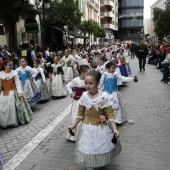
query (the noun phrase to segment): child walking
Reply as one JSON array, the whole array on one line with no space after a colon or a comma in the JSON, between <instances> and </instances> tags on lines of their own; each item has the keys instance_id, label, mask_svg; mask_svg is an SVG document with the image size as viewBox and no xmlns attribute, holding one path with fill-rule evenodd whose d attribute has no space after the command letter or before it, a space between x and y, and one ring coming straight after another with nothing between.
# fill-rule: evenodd
<instances>
[{"instance_id":1,"label":"child walking","mask_svg":"<svg viewBox=\"0 0 170 170\"><path fill-rule=\"evenodd\" d=\"M43 68L40 67L41 61L39 58L38 60L36 60L33 62L34 68L38 73L33 81L34 81L34 82L40 91L42 95L41 101L42 100L46 100L50 99L50 95L48 91L47 85L46 84L46 80Z\"/></svg>"},{"instance_id":2,"label":"child walking","mask_svg":"<svg viewBox=\"0 0 170 170\"><path fill-rule=\"evenodd\" d=\"M33 81L33 79L37 76L38 72L29 66L27 66L27 60L25 58L21 58L20 63L20 67L18 67L15 71L18 73L19 77L19 78L21 82L23 93L27 101L31 106L36 104L36 103L40 101L42 96L40 91L37 87Z\"/></svg>"},{"instance_id":3,"label":"child walking","mask_svg":"<svg viewBox=\"0 0 170 170\"><path fill-rule=\"evenodd\" d=\"M71 126L74 122L75 119L78 112L79 100L82 95L83 92L86 91L85 86L85 77L89 71L90 69L91 68L87 65L81 65L80 68L80 72L79 70L80 76L75 78L72 81L66 85L68 91L70 95L73 99L71 112L70 125ZM69 134L71 133L67 132L66 137L66 139L73 141L76 141L78 133L79 126L77 126L74 130L75 135L73 136ZM74 92L73 90L74 88Z\"/></svg>"},{"instance_id":4,"label":"child walking","mask_svg":"<svg viewBox=\"0 0 170 170\"><path fill-rule=\"evenodd\" d=\"M136 82L138 81L136 76L135 78L121 76L121 75L116 72L115 73L116 67L115 63L111 62L108 63L107 63L106 67L108 71L103 74L100 81L99 89L105 91L107 93L110 100L112 104L112 106L114 110L115 118L115 122L119 124L121 124L127 121L127 115L124 106L122 102L121 96L118 90L117 83L117 79L122 79L123 82L135 81Z\"/></svg>"},{"instance_id":5,"label":"child walking","mask_svg":"<svg viewBox=\"0 0 170 170\"><path fill-rule=\"evenodd\" d=\"M14 127L18 126L19 124L23 125L29 123L32 115L34 115L33 114L27 102L26 101L24 96L22 90L19 78L17 72L12 70L13 66L13 62L10 60L6 60L6 61L4 64L5 70L0 72L0 82L2 85L2 90L0 94L0 127L5 128L7 128L11 126ZM0 162L1 164L1 160Z\"/></svg>"},{"instance_id":6,"label":"child walking","mask_svg":"<svg viewBox=\"0 0 170 170\"><path fill-rule=\"evenodd\" d=\"M66 88L64 76L64 72L62 66L59 62L59 58L58 57L54 57L54 64L51 65L50 75L51 83L51 94L54 99L56 99L58 97L66 96L68 93Z\"/></svg>"},{"instance_id":7,"label":"child walking","mask_svg":"<svg viewBox=\"0 0 170 170\"><path fill-rule=\"evenodd\" d=\"M106 67L107 61L107 60L106 56L101 56L99 59L99 64L96 69L96 71L99 71L102 75L106 70L107 72L105 65Z\"/></svg>"},{"instance_id":8,"label":"child walking","mask_svg":"<svg viewBox=\"0 0 170 170\"><path fill-rule=\"evenodd\" d=\"M76 163L82 166L87 168L87 170L93 170L93 168L103 167L113 162L114 157L116 157L121 151L121 147L120 142L113 142L113 132L116 140L119 136L119 132L117 131L116 124L114 120L114 113L109 99L108 98L106 93L97 89L100 83L101 73L94 71L88 73L85 79L85 85L87 92L84 92L81 97L79 102L80 102L76 119L72 127L67 130L71 133L73 129L75 129L81 120L82 122L82 126L78 136L78 139L76 149ZM109 127L109 122L110 122L112 130Z\"/></svg>"}]
</instances>

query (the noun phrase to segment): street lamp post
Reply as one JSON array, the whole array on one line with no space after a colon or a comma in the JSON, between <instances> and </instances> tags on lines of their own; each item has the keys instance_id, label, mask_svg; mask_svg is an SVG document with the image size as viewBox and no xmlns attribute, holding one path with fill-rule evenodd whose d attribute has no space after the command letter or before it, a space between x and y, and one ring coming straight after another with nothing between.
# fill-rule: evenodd
<instances>
[{"instance_id":1,"label":"street lamp post","mask_svg":"<svg viewBox=\"0 0 170 170\"><path fill-rule=\"evenodd\" d=\"M42 10L42 24L41 28L42 36L42 45L45 46L46 44L46 31L45 16L45 10L50 8L50 6L51 0L35 0L35 2L36 8L40 10L41 12Z\"/></svg>"}]
</instances>

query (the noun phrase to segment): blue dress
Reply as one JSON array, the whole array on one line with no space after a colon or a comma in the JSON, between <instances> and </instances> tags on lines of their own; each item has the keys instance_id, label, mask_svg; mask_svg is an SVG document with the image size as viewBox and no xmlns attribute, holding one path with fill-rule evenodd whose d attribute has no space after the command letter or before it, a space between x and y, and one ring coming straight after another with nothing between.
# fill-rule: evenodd
<instances>
[{"instance_id":1,"label":"blue dress","mask_svg":"<svg viewBox=\"0 0 170 170\"><path fill-rule=\"evenodd\" d=\"M133 79L133 78L121 76L121 75L116 73L116 72L113 74L105 72L102 76L100 82L99 89L105 91L108 95L109 100L111 101L115 116L115 122L119 124L123 124L122 123L127 121L127 116L124 105L123 105L120 93L119 92L117 86L117 79L123 79L121 80L125 82L132 81Z\"/></svg>"},{"instance_id":2,"label":"blue dress","mask_svg":"<svg viewBox=\"0 0 170 170\"><path fill-rule=\"evenodd\" d=\"M40 91L37 87L34 82L30 80L30 77L34 77L36 76L38 72L37 72L30 67L28 66L27 66L24 68L21 67L17 68L16 72L18 73L19 77L19 78L21 82L23 93L26 99L29 104L30 105L34 105L38 102L40 101L42 96Z\"/></svg>"}]
</instances>

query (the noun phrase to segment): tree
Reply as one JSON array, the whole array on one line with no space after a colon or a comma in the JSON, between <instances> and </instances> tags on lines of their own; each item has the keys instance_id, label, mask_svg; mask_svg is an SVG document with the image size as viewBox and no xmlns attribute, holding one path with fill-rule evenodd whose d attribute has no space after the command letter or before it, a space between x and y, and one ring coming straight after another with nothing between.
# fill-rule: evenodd
<instances>
[{"instance_id":1,"label":"tree","mask_svg":"<svg viewBox=\"0 0 170 170\"><path fill-rule=\"evenodd\" d=\"M106 36L106 32L105 28L101 27L97 27L97 28L94 33L94 37L100 38L104 38Z\"/></svg>"},{"instance_id":2,"label":"tree","mask_svg":"<svg viewBox=\"0 0 170 170\"><path fill-rule=\"evenodd\" d=\"M154 30L155 34L160 38L158 39L162 39L165 35L169 35L170 33L170 22L169 24L170 16L170 0L167 0L166 4L166 8L164 10L159 8L154 8L153 11L153 16Z\"/></svg>"},{"instance_id":3,"label":"tree","mask_svg":"<svg viewBox=\"0 0 170 170\"><path fill-rule=\"evenodd\" d=\"M55 0L51 2L51 6L49 11L46 17L46 23L50 26L54 26L58 27L62 29L65 27L63 26L67 26L69 30L71 30L75 27L79 26L80 22L81 22L81 18L82 14L80 10L78 8L78 1L72 0Z\"/></svg>"},{"instance_id":4,"label":"tree","mask_svg":"<svg viewBox=\"0 0 170 170\"><path fill-rule=\"evenodd\" d=\"M0 0L0 12L3 18L3 24L5 28L5 30L7 37L7 42L9 43L9 47L11 50L16 48L18 47L17 43L17 39L16 22L18 21L19 13L25 6L26 5L24 0Z\"/></svg>"},{"instance_id":5,"label":"tree","mask_svg":"<svg viewBox=\"0 0 170 170\"><path fill-rule=\"evenodd\" d=\"M94 38L102 38L106 36L106 32L104 28L99 26L99 24L93 20L85 20L81 22L79 28L84 34L85 36L88 32L88 35L92 36L93 34L94 36Z\"/></svg>"}]
</instances>

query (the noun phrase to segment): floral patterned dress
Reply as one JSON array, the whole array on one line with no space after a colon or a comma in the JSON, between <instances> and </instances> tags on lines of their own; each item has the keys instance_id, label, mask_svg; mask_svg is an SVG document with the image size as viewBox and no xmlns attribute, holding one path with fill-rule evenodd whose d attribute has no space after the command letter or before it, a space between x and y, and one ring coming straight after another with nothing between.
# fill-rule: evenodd
<instances>
[{"instance_id":1,"label":"floral patterned dress","mask_svg":"<svg viewBox=\"0 0 170 170\"><path fill-rule=\"evenodd\" d=\"M6 73L3 71L1 72L0 73L0 79L2 87L1 86L0 103L0 126L4 128L6 128L9 126L18 126L19 124L23 125L30 122L30 118L33 114L28 104L23 95L21 86L20 81L18 75L15 71L11 71L10 73ZM20 97L19 99L18 95L22 95L21 99Z\"/></svg>"}]
</instances>

